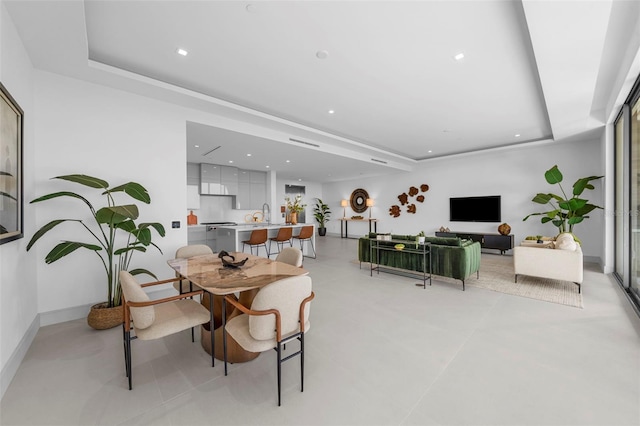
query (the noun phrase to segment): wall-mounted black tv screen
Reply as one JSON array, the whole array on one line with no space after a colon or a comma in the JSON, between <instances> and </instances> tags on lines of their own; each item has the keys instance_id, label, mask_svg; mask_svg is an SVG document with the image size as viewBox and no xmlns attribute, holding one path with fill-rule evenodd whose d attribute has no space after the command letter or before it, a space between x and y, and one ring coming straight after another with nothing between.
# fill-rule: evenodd
<instances>
[{"instance_id":1,"label":"wall-mounted black tv screen","mask_svg":"<svg viewBox=\"0 0 640 426\"><path fill-rule=\"evenodd\" d=\"M468 197L450 198L450 221L465 222L501 222L501 196L480 196L478 197Z\"/></svg>"}]
</instances>

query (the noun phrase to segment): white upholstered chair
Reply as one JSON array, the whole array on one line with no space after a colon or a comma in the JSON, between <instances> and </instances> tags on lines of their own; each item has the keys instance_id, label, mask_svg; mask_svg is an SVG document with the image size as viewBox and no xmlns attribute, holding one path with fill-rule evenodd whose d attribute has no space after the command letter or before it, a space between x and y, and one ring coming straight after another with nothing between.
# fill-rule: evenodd
<instances>
[{"instance_id":1,"label":"white upholstered chair","mask_svg":"<svg viewBox=\"0 0 640 426\"><path fill-rule=\"evenodd\" d=\"M277 356L278 407L281 405L281 363L299 355L301 370L301 391L303 391L304 379L304 335L310 328L309 318L310 302L315 296L312 290L312 282L309 276L304 275L282 279L260 289L254 298L250 309L242 305L233 297L225 296L225 300L244 313L232 318L223 325L223 345L225 364L225 375L227 375L227 333L242 347L249 352L262 352L275 348ZM282 345L297 339L300 343L300 350L283 358L282 353ZM223 318L227 317L223 312Z\"/></svg>"},{"instance_id":2,"label":"white upholstered chair","mask_svg":"<svg viewBox=\"0 0 640 426\"><path fill-rule=\"evenodd\" d=\"M189 245L181 247L176 251L175 258L177 259L181 258L184 259L202 255L213 254L212 250L209 246L202 244L196 244L194 245ZM176 281L174 284L174 288L180 293L186 293L192 291L199 290L199 288L194 288L190 281L185 279L184 280Z\"/></svg>"},{"instance_id":3,"label":"white upholstered chair","mask_svg":"<svg viewBox=\"0 0 640 426\"><path fill-rule=\"evenodd\" d=\"M297 248L293 247L289 247L287 248L283 248L281 252L278 255L275 260L279 262L287 263L287 264L298 267L302 267L303 261L303 254L301 250Z\"/></svg>"},{"instance_id":4,"label":"white upholstered chair","mask_svg":"<svg viewBox=\"0 0 640 426\"><path fill-rule=\"evenodd\" d=\"M518 275L524 275L573 282L578 286L579 293L581 293L581 284L583 281L583 254L580 245L575 243L569 247L565 248L561 248L561 241L556 240L555 244L556 248L548 248L532 246L520 246L514 247L513 258L515 278L516 284Z\"/></svg>"},{"instance_id":5,"label":"white upholstered chair","mask_svg":"<svg viewBox=\"0 0 640 426\"><path fill-rule=\"evenodd\" d=\"M213 325L212 309L209 310L191 298L195 295L202 294L202 290L151 301L143 287L171 283L176 279L165 280L141 284L127 271L121 271L119 276L123 294L123 331L125 362L125 368L130 390L132 389L132 366L131 341L135 339L146 340L158 339L191 328L193 342L193 327L206 323ZM212 342L212 367L214 361L213 340ZM131 336L132 325L136 336Z\"/></svg>"}]
</instances>

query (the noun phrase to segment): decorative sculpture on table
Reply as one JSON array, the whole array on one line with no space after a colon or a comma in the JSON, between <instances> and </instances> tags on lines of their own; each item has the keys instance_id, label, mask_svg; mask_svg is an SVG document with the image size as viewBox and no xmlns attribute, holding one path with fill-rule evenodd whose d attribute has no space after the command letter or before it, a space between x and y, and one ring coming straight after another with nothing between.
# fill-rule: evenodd
<instances>
[{"instance_id":1,"label":"decorative sculpture on table","mask_svg":"<svg viewBox=\"0 0 640 426\"><path fill-rule=\"evenodd\" d=\"M248 259L248 257L241 261L235 261L235 257L229 254L229 253L225 251L221 251L218 255L222 262L223 266L231 268L238 268L244 265Z\"/></svg>"}]
</instances>

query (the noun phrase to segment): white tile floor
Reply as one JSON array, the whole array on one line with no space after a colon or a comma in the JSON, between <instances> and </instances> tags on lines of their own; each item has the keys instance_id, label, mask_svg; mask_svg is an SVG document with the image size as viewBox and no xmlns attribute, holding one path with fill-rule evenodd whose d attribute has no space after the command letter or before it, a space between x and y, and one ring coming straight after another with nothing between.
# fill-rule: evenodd
<instances>
[{"instance_id":1,"label":"white tile floor","mask_svg":"<svg viewBox=\"0 0 640 426\"><path fill-rule=\"evenodd\" d=\"M350 261L356 258L356 241L329 237L317 239L318 260L304 259L313 279L316 298L312 303L311 328L306 339L305 393L299 393L299 372L297 360L283 365L283 407L276 407L275 353L269 351L250 363L232 365L226 378L220 361L213 369L199 342L191 344L189 331L155 342L133 341L134 390L128 391L124 375L121 328L95 332L81 320L42 327L0 405L1 425L28 424L88 425L93 424L218 425L460 425L640 425L640 322L611 278L597 272L593 265L586 266L583 310L469 287L462 293L460 286L436 281L425 290L415 286L412 279L386 274L370 277L369 272Z\"/></svg>"}]
</instances>

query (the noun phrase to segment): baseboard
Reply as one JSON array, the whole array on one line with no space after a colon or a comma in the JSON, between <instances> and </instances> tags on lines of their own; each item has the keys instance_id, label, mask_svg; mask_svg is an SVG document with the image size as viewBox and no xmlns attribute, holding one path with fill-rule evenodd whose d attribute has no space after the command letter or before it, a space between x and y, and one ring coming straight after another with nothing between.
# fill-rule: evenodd
<instances>
[{"instance_id":1,"label":"baseboard","mask_svg":"<svg viewBox=\"0 0 640 426\"><path fill-rule=\"evenodd\" d=\"M40 326L40 317L38 313L34 319L19 343L16 349L15 349L0 373L0 399L3 397L22 362L38 331Z\"/></svg>"},{"instance_id":2,"label":"baseboard","mask_svg":"<svg viewBox=\"0 0 640 426\"><path fill-rule=\"evenodd\" d=\"M46 326L63 322L85 318L86 318L93 304L90 304L67 308L51 311L40 313L40 326Z\"/></svg>"}]
</instances>

